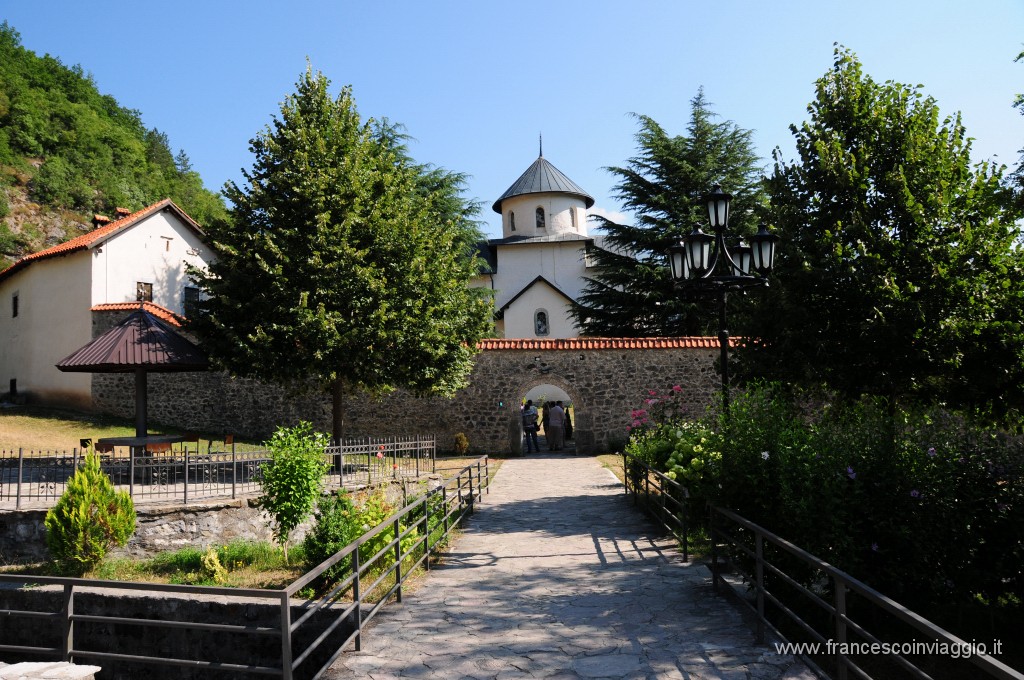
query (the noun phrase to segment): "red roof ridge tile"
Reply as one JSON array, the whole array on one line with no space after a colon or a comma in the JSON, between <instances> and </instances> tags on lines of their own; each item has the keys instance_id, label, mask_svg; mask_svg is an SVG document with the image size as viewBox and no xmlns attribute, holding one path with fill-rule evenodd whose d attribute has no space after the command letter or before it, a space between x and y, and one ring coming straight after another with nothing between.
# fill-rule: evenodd
<instances>
[{"instance_id":1,"label":"red roof ridge tile","mask_svg":"<svg viewBox=\"0 0 1024 680\"><path fill-rule=\"evenodd\" d=\"M662 349L683 348L716 349L720 346L718 338L709 336L688 336L684 337L611 338L585 337L554 339L532 338L489 338L481 340L477 346L482 350L512 349L521 350L545 350L616 349ZM740 338L731 337L729 341L730 347L735 347L741 342Z\"/></svg>"},{"instance_id":2,"label":"red roof ridge tile","mask_svg":"<svg viewBox=\"0 0 1024 680\"><path fill-rule=\"evenodd\" d=\"M160 305L150 302L122 302L118 303L104 303L91 307L89 311L134 311L140 308L169 323L178 327L182 326L183 317Z\"/></svg>"}]
</instances>

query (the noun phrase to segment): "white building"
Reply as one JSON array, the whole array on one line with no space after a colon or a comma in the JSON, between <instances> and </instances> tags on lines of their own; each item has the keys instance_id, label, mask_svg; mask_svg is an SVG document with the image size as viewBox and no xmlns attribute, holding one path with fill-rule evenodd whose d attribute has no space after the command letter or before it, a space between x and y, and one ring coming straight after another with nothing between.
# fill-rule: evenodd
<instances>
[{"instance_id":1,"label":"white building","mask_svg":"<svg viewBox=\"0 0 1024 680\"><path fill-rule=\"evenodd\" d=\"M115 222L96 216L93 230L66 242L24 257L0 273L0 392L9 387L10 395L29 395L33 401L59 403L88 408L91 404L91 375L86 373L62 373L55 368L56 363L92 339L92 311L137 309L141 303L149 311L176 324L200 293L187 276L186 265L205 268L211 256L203 244L204 235L198 224L167 198L133 214L120 208Z\"/></svg>"},{"instance_id":2,"label":"white building","mask_svg":"<svg viewBox=\"0 0 1024 680\"><path fill-rule=\"evenodd\" d=\"M490 287L495 291L496 333L499 338L571 338L580 335L568 310L584 289L587 266L586 251L595 239L588 236L586 210L594 204L594 199L545 159L542 154L492 206L502 217L503 238L490 240L481 246L481 255L487 262L488 270L475 280L473 285Z\"/></svg>"}]
</instances>

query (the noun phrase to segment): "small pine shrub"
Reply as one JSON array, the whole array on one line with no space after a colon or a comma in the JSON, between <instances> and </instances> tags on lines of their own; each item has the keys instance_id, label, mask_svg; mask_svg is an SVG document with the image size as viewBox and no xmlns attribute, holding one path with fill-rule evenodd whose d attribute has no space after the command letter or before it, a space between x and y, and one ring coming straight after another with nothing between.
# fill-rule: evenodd
<instances>
[{"instance_id":1,"label":"small pine shrub","mask_svg":"<svg viewBox=\"0 0 1024 680\"><path fill-rule=\"evenodd\" d=\"M468 453L469 447L469 443L468 439L464 433L460 432L454 436L454 446L456 455L460 456L464 456Z\"/></svg>"},{"instance_id":2,"label":"small pine shrub","mask_svg":"<svg viewBox=\"0 0 1024 680\"><path fill-rule=\"evenodd\" d=\"M136 517L133 503L128 493L115 491L110 479L101 470L98 456L90 451L82 465L68 481L67 488L56 505L48 511L45 519L46 539L54 564L60 572L81 575L100 562L112 546L124 546L135 530Z\"/></svg>"}]
</instances>

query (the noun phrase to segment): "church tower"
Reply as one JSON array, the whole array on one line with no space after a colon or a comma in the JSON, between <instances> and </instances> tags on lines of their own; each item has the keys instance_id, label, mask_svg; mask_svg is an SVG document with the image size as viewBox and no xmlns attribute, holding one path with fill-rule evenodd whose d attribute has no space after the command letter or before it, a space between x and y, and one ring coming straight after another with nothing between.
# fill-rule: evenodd
<instances>
[{"instance_id":1,"label":"church tower","mask_svg":"<svg viewBox=\"0 0 1024 680\"><path fill-rule=\"evenodd\" d=\"M569 338L579 336L570 313L572 303L584 289L587 264L586 252L593 240L588 235L586 212L594 203L594 199L546 159L541 148L540 155L495 202L492 207L502 218L502 238L490 240L480 248L489 268L474 285L487 285L495 291L495 317L497 336L509 338Z\"/></svg>"}]
</instances>

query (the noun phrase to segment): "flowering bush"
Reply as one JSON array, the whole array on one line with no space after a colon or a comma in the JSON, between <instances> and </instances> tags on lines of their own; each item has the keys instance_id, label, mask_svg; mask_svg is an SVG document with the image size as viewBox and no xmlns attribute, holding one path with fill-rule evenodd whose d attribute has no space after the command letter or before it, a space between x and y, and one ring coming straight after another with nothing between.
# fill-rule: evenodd
<instances>
[{"instance_id":1,"label":"flowering bush","mask_svg":"<svg viewBox=\"0 0 1024 680\"><path fill-rule=\"evenodd\" d=\"M895 408L883 400L867 399L851 403L795 398L776 385L752 385L734 399L728 414L711 414L689 422L676 419L658 421L651 411L671 412L673 400L650 394L641 418L635 418L627 451L714 503L729 508L858 577L906 605L932 611L951 602L1023 602L1024 593L1024 441L937 408Z\"/></svg>"}]
</instances>

